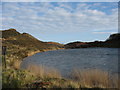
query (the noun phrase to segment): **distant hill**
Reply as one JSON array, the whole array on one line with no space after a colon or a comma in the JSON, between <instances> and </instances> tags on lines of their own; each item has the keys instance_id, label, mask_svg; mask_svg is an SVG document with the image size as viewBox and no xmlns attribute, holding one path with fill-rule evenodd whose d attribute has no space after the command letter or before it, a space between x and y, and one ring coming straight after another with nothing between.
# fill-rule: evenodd
<instances>
[{"instance_id":1,"label":"distant hill","mask_svg":"<svg viewBox=\"0 0 120 90\"><path fill-rule=\"evenodd\" d=\"M120 48L120 33L118 33L110 35L108 39L105 41L101 41L87 42L82 42L76 41L78 42L72 42L65 45L65 48L68 49L80 48L84 48L95 47L103 47L116 48Z\"/></svg>"},{"instance_id":2,"label":"distant hill","mask_svg":"<svg viewBox=\"0 0 120 90\"><path fill-rule=\"evenodd\" d=\"M22 33L22 34L18 32L14 29L8 29L10 30L6 30L2 31L3 45L5 45L9 47L9 44L5 44L8 43L15 45L18 45L22 47L30 47L35 48L40 50L47 49L58 48L62 48L62 45L60 44L59 43L56 47L56 43L55 45L53 44L51 45L46 42L40 41L29 34L25 33Z\"/></svg>"},{"instance_id":3,"label":"distant hill","mask_svg":"<svg viewBox=\"0 0 120 90\"><path fill-rule=\"evenodd\" d=\"M64 47L64 44L62 44L55 42L45 42L48 44L52 46L63 47Z\"/></svg>"},{"instance_id":4,"label":"distant hill","mask_svg":"<svg viewBox=\"0 0 120 90\"><path fill-rule=\"evenodd\" d=\"M27 33L20 33L14 29L7 29L9 30L4 30L0 31L1 33L2 31L2 46L7 46L7 58L12 59L14 56L14 59L20 60L26 57L34 54L34 53L46 51L51 50L63 49L64 47L64 45L57 43L52 43L52 44L48 42L39 41L39 40L35 38L31 35Z\"/></svg>"},{"instance_id":5,"label":"distant hill","mask_svg":"<svg viewBox=\"0 0 120 90\"><path fill-rule=\"evenodd\" d=\"M78 42L71 42L65 45L65 48L72 48L70 49L75 48L79 48L83 46L84 45L85 47L86 43L84 42L76 41Z\"/></svg>"}]
</instances>

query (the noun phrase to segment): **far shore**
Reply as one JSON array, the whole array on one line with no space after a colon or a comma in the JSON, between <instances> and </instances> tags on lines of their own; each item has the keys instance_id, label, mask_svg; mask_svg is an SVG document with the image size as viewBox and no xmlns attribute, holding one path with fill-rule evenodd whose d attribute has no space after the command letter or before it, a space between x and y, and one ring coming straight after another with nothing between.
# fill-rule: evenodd
<instances>
[{"instance_id":1,"label":"far shore","mask_svg":"<svg viewBox=\"0 0 120 90\"><path fill-rule=\"evenodd\" d=\"M60 49L48 50L44 50L40 51L40 50L30 53L27 54L29 55L25 57L25 58L33 55L37 53L40 53L50 51L63 50L66 48L58 48ZM23 57L23 59L24 59L24 58Z\"/></svg>"}]
</instances>

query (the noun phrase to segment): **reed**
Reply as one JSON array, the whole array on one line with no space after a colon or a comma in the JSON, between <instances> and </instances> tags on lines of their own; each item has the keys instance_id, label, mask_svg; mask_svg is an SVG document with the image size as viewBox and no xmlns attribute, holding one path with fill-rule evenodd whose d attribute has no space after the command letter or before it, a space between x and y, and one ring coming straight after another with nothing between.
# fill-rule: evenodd
<instances>
[{"instance_id":1,"label":"reed","mask_svg":"<svg viewBox=\"0 0 120 90\"><path fill-rule=\"evenodd\" d=\"M28 70L34 74L35 75L36 75L41 78L61 78L61 76L60 72L56 69L51 67L47 67L43 65L35 65L31 64L33 65L28 65L27 70Z\"/></svg>"},{"instance_id":2,"label":"reed","mask_svg":"<svg viewBox=\"0 0 120 90\"><path fill-rule=\"evenodd\" d=\"M51 78L52 86L52 87L67 88L85 88L83 87L88 88L118 88L118 75L111 75L107 72L100 70L97 69L87 70L73 69L71 73L69 74L69 78L65 79L67 78L63 79L63 78L58 70L54 68L50 68L49 66L49 68L42 65L37 66L35 65L29 65L27 69L28 70L38 77L43 78L41 79ZM57 79L52 79L55 78Z\"/></svg>"},{"instance_id":3,"label":"reed","mask_svg":"<svg viewBox=\"0 0 120 90\"><path fill-rule=\"evenodd\" d=\"M97 87L102 88L118 88L118 77L117 79L116 75L112 75L112 76L107 72L100 70L96 69L90 70L84 70L74 69L71 74L70 77L72 80L80 82L80 83L82 87L95 88Z\"/></svg>"}]
</instances>

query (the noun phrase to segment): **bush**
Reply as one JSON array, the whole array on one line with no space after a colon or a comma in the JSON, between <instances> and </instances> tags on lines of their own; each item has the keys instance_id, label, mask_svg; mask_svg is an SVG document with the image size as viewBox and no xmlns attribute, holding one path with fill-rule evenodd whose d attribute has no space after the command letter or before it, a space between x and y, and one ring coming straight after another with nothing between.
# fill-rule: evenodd
<instances>
[{"instance_id":1,"label":"bush","mask_svg":"<svg viewBox=\"0 0 120 90\"><path fill-rule=\"evenodd\" d=\"M34 81L35 78L31 73L24 70L20 70L8 69L4 69L2 73L2 87L5 88L19 88L26 87L26 84L31 83L33 81Z\"/></svg>"}]
</instances>

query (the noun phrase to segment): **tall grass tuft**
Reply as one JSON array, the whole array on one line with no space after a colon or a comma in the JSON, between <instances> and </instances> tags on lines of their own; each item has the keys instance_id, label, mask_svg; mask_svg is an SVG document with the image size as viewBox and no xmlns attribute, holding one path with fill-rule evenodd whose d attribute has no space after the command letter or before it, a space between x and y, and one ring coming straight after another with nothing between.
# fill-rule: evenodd
<instances>
[{"instance_id":1,"label":"tall grass tuft","mask_svg":"<svg viewBox=\"0 0 120 90\"><path fill-rule=\"evenodd\" d=\"M18 60L14 62L12 67L15 69L20 69L20 65L22 61Z\"/></svg>"},{"instance_id":2,"label":"tall grass tuft","mask_svg":"<svg viewBox=\"0 0 120 90\"><path fill-rule=\"evenodd\" d=\"M51 67L52 68L41 65L37 66L39 65L35 65L31 64L33 65L28 65L27 70L28 70L34 74L41 78L61 78L61 76L60 72L56 69Z\"/></svg>"},{"instance_id":3,"label":"tall grass tuft","mask_svg":"<svg viewBox=\"0 0 120 90\"><path fill-rule=\"evenodd\" d=\"M97 88L95 87L104 88L118 88L118 78L115 77L117 76L112 76L112 79L109 74L110 73L100 70L96 69L90 70L84 70L74 69L71 74L70 78L73 80L80 82L81 86L83 87L94 88L92 87Z\"/></svg>"}]
</instances>

